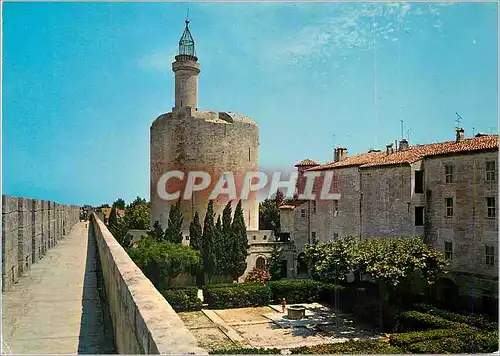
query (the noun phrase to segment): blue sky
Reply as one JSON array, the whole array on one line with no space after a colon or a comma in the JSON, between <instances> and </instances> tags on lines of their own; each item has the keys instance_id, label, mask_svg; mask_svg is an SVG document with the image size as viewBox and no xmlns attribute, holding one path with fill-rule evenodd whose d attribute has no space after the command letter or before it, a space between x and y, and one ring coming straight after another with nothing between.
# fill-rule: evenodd
<instances>
[{"instance_id":1,"label":"blue sky","mask_svg":"<svg viewBox=\"0 0 500 356\"><path fill-rule=\"evenodd\" d=\"M333 145L343 145L352 154L383 147L401 136L401 117L411 144L454 139L455 112L460 112L467 137L474 132L497 132L498 116L498 25L497 3L409 3L376 4L364 3L191 3L188 11L200 66L199 109L239 112L251 116L260 126L260 164L267 167L289 167L305 157L324 162L333 160ZM120 197L129 201L138 195L149 198L149 127L153 120L173 106L173 77L171 65L184 24L188 5L184 3L3 3L3 82L2 151L3 193L77 204L97 204L111 202Z\"/></svg>"}]
</instances>

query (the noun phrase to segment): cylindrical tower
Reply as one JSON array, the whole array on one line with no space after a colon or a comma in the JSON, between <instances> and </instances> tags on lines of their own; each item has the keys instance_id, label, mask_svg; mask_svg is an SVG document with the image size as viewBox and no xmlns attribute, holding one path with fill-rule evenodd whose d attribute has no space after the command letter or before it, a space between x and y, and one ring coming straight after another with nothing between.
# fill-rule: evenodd
<instances>
[{"instance_id":1,"label":"cylindrical tower","mask_svg":"<svg viewBox=\"0 0 500 356\"><path fill-rule=\"evenodd\" d=\"M184 221L183 230L187 233L194 214L198 212L203 225L210 194L216 183L216 179L225 172L231 172L238 175L236 180L238 199L240 191L242 174L258 169L259 133L257 124L245 116L229 112L202 111L197 109L197 91L199 68L195 54L193 41L187 23L179 45L179 54L172 66L175 76L175 106L172 112L161 115L152 123L150 130L150 169L151 223L158 221L164 229L168 225L169 207L177 202L163 200L158 193L158 183L166 172L177 170L185 173L183 181L171 179L159 188L173 194L180 186L182 195L189 171L200 171L209 173L212 178L211 184L206 190L194 193L191 200L181 200ZM258 230L258 194L253 194L242 201L243 211L247 230ZM220 216L228 200L228 196L220 195L214 202L214 213ZM238 201L233 200L233 212Z\"/></svg>"}]
</instances>

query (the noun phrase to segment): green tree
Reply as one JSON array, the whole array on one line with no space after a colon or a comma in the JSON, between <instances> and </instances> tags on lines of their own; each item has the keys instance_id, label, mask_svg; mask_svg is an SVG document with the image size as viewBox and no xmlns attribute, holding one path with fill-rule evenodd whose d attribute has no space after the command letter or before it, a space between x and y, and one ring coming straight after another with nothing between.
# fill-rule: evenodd
<instances>
[{"instance_id":1,"label":"green tree","mask_svg":"<svg viewBox=\"0 0 500 356\"><path fill-rule=\"evenodd\" d=\"M209 284L211 281L211 279L214 274L216 265L216 258L214 248L214 238L215 230L213 204L213 200L210 200L208 206L204 222L203 232L202 239L202 247L203 265L204 271L207 275Z\"/></svg>"},{"instance_id":2,"label":"green tree","mask_svg":"<svg viewBox=\"0 0 500 356\"><path fill-rule=\"evenodd\" d=\"M242 201L240 200L236 207L231 227L232 233L233 248L231 252L232 258L230 259L231 265L230 273L234 280L237 280L245 271L247 266L248 246L248 241L242 206Z\"/></svg>"},{"instance_id":3,"label":"green tree","mask_svg":"<svg viewBox=\"0 0 500 356\"><path fill-rule=\"evenodd\" d=\"M124 210L125 208L125 201L122 199L120 198L118 199L114 202L112 206L118 208L116 209Z\"/></svg>"},{"instance_id":4,"label":"green tree","mask_svg":"<svg viewBox=\"0 0 500 356\"><path fill-rule=\"evenodd\" d=\"M278 244L274 244L272 249L270 258L269 267L270 280L277 280L281 279L281 268L282 254L283 250L282 249Z\"/></svg>"},{"instance_id":5,"label":"green tree","mask_svg":"<svg viewBox=\"0 0 500 356\"><path fill-rule=\"evenodd\" d=\"M180 244L155 241L151 236L145 236L140 241L136 248L130 249L129 255L143 272L159 290L170 287L173 279L182 273L188 273L193 275L200 269L201 258L199 252L195 251L187 246Z\"/></svg>"},{"instance_id":6,"label":"green tree","mask_svg":"<svg viewBox=\"0 0 500 356\"><path fill-rule=\"evenodd\" d=\"M170 207L168 225L165 231L165 241L175 243L182 243L183 240L182 229L183 218L180 199L176 204Z\"/></svg>"},{"instance_id":7,"label":"green tree","mask_svg":"<svg viewBox=\"0 0 500 356\"><path fill-rule=\"evenodd\" d=\"M283 203L284 199L284 194L278 189L271 199L265 199L263 202L259 203L259 226L264 230L273 230L277 236L280 231L280 215L279 206Z\"/></svg>"},{"instance_id":8,"label":"green tree","mask_svg":"<svg viewBox=\"0 0 500 356\"><path fill-rule=\"evenodd\" d=\"M117 222L108 228L111 233L122 247L127 248L131 247L132 245L132 237L128 232L129 230L123 218L118 218Z\"/></svg>"},{"instance_id":9,"label":"green tree","mask_svg":"<svg viewBox=\"0 0 500 356\"><path fill-rule=\"evenodd\" d=\"M312 278L322 281L332 283L337 283L345 281L347 276L351 271L355 271L357 267L353 258L354 250L357 246L357 240L353 237L346 237L327 242L306 246L306 259L309 265L313 267L311 271Z\"/></svg>"},{"instance_id":10,"label":"green tree","mask_svg":"<svg viewBox=\"0 0 500 356\"><path fill-rule=\"evenodd\" d=\"M119 218L117 212L117 208L114 206L113 206L110 212L109 218L108 221L108 227L111 228L112 226L116 226L118 224L118 220Z\"/></svg>"},{"instance_id":11,"label":"green tree","mask_svg":"<svg viewBox=\"0 0 500 356\"><path fill-rule=\"evenodd\" d=\"M155 221L153 225L153 227L147 234L155 240L158 241L163 241L164 239L164 232L159 221Z\"/></svg>"},{"instance_id":12,"label":"green tree","mask_svg":"<svg viewBox=\"0 0 500 356\"><path fill-rule=\"evenodd\" d=\"M133 202L126 207L124 219L129 230L133 229L144 230L149 230L150 220L150 204L144 199L137 197Z\"/></svg>"},{"instance_id":13,"label":"green tree","mask_svg":"<svg viewBox=\"0 0 500 356\"><path fill-rule=\"evenodd\" d=\"M224 240L223 229L221 217L219 214L215 227L214 232L214 253L216 262L215 265L214 274L220 276L225 275L225 269L226 267L225 262Z\"/></svg>"},{"instance_id":14,"label":"green tree","mask_svg":"<svg viewBox=\"0 0 500 356\"><path fill-rule=\"evenodd\" d=\"M190 229L190 247L197 251L201 251L202 249L202 234L203 234L198 212L196 212L192 221L191 220L189 231Z\"/></svg>"},{"instance_id":15,"label":"green tree","mask_svg":"<svg viewBox=\"0 0 500 356\"><path fill-rule=\"evenodd\" d=\"M232 215L231 200L226 205L223 211L222 218L222 226L220 240L220 248L221 252L220 265L221 273L224 275L232 275L231 271L231 267L234 261L233 246L233 242L232 219Z\"/></svg>"}]
</instances>

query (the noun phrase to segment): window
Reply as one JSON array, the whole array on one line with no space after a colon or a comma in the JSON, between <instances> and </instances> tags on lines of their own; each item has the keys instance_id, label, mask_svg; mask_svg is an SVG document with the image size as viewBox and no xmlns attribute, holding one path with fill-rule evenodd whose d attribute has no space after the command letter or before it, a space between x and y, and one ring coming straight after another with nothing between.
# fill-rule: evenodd
<instances>
[{"instance_id":1,"label":"window","mask_svg":"<svg viewBox=\"0 0 500 356\"><path fill-rule=\"evenodd\" d=\"M450 242L445 242L445 259L450 260L452 260L453 250L452 243Z\"/></svg>"},{"instance_id":2,"label":"window","mask_svg":"<svg viewBox=\"0 0 500 356\"><path fill-rule=\"evenodd\" d=\"M311 236L313 241L317 240L316 239L316 232L311 232Z\"/></svg>"},{"instance_id":3,"label":"window","mask_svg":"<svg viewBox=\"0 0 500 356\"><path fill-rule=\"evenodd\" d=\"M423 226L424 224L424 207L415 207L415 226Z\"/></svg>"},{"instance_id":4,"label":"window","mask_svg":"<svg viewBox=\"0 0 500 356\"><path fill-rule=\"evenodd\" d=\"M332 187L334 190L338 189L338 181L335 177L334 180L332 182Z\"/></svg>"},{"instance_id":5,"label":"window","mask_svg":"<svg viewBox=\"0 0 500 356\"><path fill-rule=\"evenodd\" d=\"M495 161L488 161L490 162L486 162L486 181L491 181L491 182L495 181Z\"/></svg>"},{"instance_id":6,"label":"window","mask_svg":"<svg viewBox=\"0 0 500 356\"><path fill-rule=\"evenodd\" d=\"M486 265L490 265L493 266L494 264L494 246L492 246L486 245L485 248Z\"/></svg>"},{"instance_id":7,"label":"window","mask_svg":"<svg viewBox=\"0 0 500 356\"><path fill-rule=\"evenodd\" d=\"M250 163L251 160L251 149L249 146L248 153L248 157Z\"/></svg>"},{"instance_id":8,"label":"window","mask_svg":"<svg viewBox=\"0 0 500 356\"><path fill-rule=\"evenodd\" d=\"M312 201L313 210L313 214L316 214L316 201Z\"/></svg>"},{"instance_id":9,"label":"window","mask_svg":"<svg viewBox=\"0 0 500 356\"><path fill-rule=\"evenodd\" d=\"M453 181L453 166L449 165L446 165L445 168L445 182L448 183L452 183Z\"/></svg>"},{"instance_id":10,"label":"window","mask_svg":"<svg viewBox=\"0 0 500 356\"><path fill-rule=\"evenodd\" d=\"M453 198L447 198L445 199L446 209L446 217L452 217L453 215Z\"/></svg>"},{"instance_id":11,"label":"window","mask_svg":"<svg viewBox=\"0 0 500 356\"><path fill-rule=\"evenodd\" d=\"M262 269L265 267L265 260L264 258L259 256L256 260L256 267Z\"/></svg>"},{"instance_id":12,"label":"window","mask_svg":"<svg viewBox=\"0 0 500 356\"><path fill-rule=\"evenodd\" d=\"M488 197L486 198L487 202L487 217L490 218L495 218L496 214L495 197Z\"/></svg>"},{"instance_id":13,"label":"window","mask_svg":"<svg viewBox=\"0 0 500 356\"><path fill-rule=\"evenodd\" d=\"M305 209L301 209L301 216L302 218L306 217L306 210Z\"/></svg>"},{"instance_id":14,"label":"window","mask_svg":"<svg viewBox=\"0 0 500 356\"><path fill-rule=\"evenodd\" d=\"M415 172L415 193L420 194L422 194L424 189L424 184L423 179L424 181L424 174L423 176L424 171L418 170L416 171Z\"/></svg>"},{"instance_id":15,"label":"window","mask_svg":"<svg viewBox=\"0 0 500 356\"><path fill-rule=\"evenodd\" d=\"M338 239L338 235L339 237L338 233L334 233L334 239Z\"/></svg>"},{"instance_id":16,"label":"window","mask_svg":"<svg viewBox=\"0 0 500 356\"><path fill-rule=\"evenodd\" d=\"M188 234L186 237L187 242L188 241L190 240L190 236Z\"/></svg>"},{"instance_id":17,"label":"window","mask_svg":"<svg viewBox=\"0 0 500 356\"><path fill-rule=\"evenodd\" d=\"M338 211L338 200L333 200L333 211L335 216L337 215Z\"/></svg>"}]
</instances>

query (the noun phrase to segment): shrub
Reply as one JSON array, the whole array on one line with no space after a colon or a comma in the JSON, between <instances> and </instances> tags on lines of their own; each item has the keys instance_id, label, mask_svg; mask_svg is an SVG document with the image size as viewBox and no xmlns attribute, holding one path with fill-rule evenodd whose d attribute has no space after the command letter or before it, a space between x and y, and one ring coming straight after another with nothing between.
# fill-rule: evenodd
<instances>
[{"instance_id":1,"label":"shrub","mask_svg":"<svg viewBox=\"0 0 500 356\"><path fill-rule=\"evenodd\" d=\"M174 288L163 290L161 293L167 301L172 307L176 312L190 311L201 310L202 306L202 302L197 295L198 287L184 287L182 288Z\"/></svg>"},{"instance_id":2,"label":"shrub","mask_svg":"<svg viewBox=\"0 0 500 356\"><path fill-rule=\"evenodd\" d=\"M477 327L483 330L494 330L498 329L498 323L490 321L486 315L475 314L465 315L455 313L437 308L427 304L423 303L415 304L415 309L419 310L432 315L438 316L451 321L467 324Z\"/></svg>"},{"instance_id":3,"label":"shrub","mask_svg":"<svg viewBox=\"0 0 500 356\"><path fill-rule=\"evenodd\" d=\"M209 285L203 287L204 300L210 308L217 309L238 308L269 305L271 297L271 291L267 285L262 283L235 283L233 284Z\"/></svg>"},{"instance_id":4,"label":"shrub","mask_svg":"<svg viewBox=\"0 0 500 356\"><path fill-rule=\"evenodd\" d=\"M407 346L408 350L414 353L436 354L451 353L457 354L474 353L490 353L498 350L498 332L483 332L481 333L471 333L463 336L443 338L435 340L429 340L415 343Z\"/></svg>"},{"instance_id":5,"label":"shrub","mask_svg":"<svg viewBox=\"0 0 500 356\"><path fill-rule=\"evenodd\" d=\"M296 348L290 350L292 354L399 354L404 353L404 350L394 346L392 346L386 342L377 340L366 340L358 341L351 340L342 343L326 344L311 346L307 346Z\"/></svg>"},{"instance_id":6,"label":"shrub","mask_svg":"<svg viewBox=\"0 0 500 356\"><path fill-rule=\"evenodd\" d=\"M394 346L402 347L406 347L408 345L420 342L422 341L433 340L458 336L464 336L473 332L472 330L466 330L444 329L437 329L433 330L424 331L406 332L408 333L391 334L390 339L390 344Z\"/></svg>"},{"instance_id":7,"label":"shrub","mask_svg":"<svg viewBox=\"0 0 500 356\"><path fill-rule=\"evenodd\" d=\"M245 282L264 282L268 281L271 277L271 276L266 269L260 268L255 267L250 271L245 280Z\"/></svg>"},{"instance_id":8,"label":"shrub","mask_svg":"<svg viewBox=\"0 0 500 356\"><path fill-rule=\"evenodd\" d=\"M399 319L399 331L429 330L432 329L453 329L460 330L468 329L471 327L468 325L463 323L459 323L448 320L441 317L420 312L416 311L408 311L400 314Z\"/></svg>"},{"instance_id":9,"label":"shrub","mask_svg":"<svg viewBox=\"0 0 500 356\"><path fill-rule=\"evenodd\" d=\"M220 349L208 352L211 354L262 354L279 354L281 353L280 349L274 348L267 349L265 348L233 348L229 349Z\"/></svg>"},{"instance_id":10,"label":"shrub","mask_svg":"<svg viewBox=\"0 0 500 356\"><path fill-rule=\"evenodd\" d=\"M272 293L272 299L274 302L278 302L285 298L288 304L301 303L318 302L320 299L320 295L324 285L320 282L309 279L281 279L283 280L271 281L267 283Z\"/></svg>"}]
</instances>

